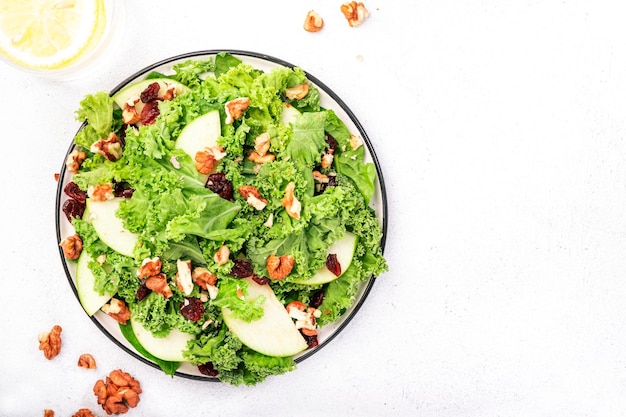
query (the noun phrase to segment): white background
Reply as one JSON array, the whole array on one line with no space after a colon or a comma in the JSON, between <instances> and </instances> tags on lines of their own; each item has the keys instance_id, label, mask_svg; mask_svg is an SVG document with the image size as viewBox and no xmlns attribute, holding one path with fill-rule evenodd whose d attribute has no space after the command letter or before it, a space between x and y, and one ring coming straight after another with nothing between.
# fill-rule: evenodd
<instances>
[{"instance_id":1,"label":"white background","mask_svg":"<svg viewBox=\"0 0 626 417\"><path fill-rule=\"evenodd\" d=\"M128 416L237 416L241 415L306 416L622 416L626 414L626 181L625 146L626 41L620 3L596 1L366 1L371 17L360 27L350 28L339 11L340 1L286 0L233 2L128 0L124 42L102 66L83 79L62 81L37 78L1 65L0 162L2 173L0 344L0 416L40 416L47 407L66 417L85 406L104 417L91 391L94 382L118 367L134 375L142 384L141 402ZM57 250L54 223L55 179L78 123L73 114L84 94L112 88L128 75L156 61L185 52L219 48L242 49L268 54L298 65L327 84L350 106L368 133L383 168L390 210L386 253L391 270L379 278L359 314L337 338L294 371L250 388L168 377L117 348L91 323L70 291ZM58 323L63 327L63 352L51 362L38 349L37 335ZM323 31L311 35L301 28L307 10L316 9L327 22ZM78 356L86 351L93 354L99 366L94 372L75 367Z\"/></svg>"}]
</instances>

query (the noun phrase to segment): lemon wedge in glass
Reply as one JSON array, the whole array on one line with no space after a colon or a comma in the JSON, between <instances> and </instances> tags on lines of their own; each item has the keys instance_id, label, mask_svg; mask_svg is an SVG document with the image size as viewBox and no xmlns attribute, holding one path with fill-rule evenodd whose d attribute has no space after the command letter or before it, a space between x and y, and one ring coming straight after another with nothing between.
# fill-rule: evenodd
<instances>
[{"instance_id":1,"label":"lemon wedge in glass","mask_svg":"<svg viewBox=\"0 0 626 417\"><path fill-rule=\"evenodd\" d=\"M107 24L107 16L104 0L0 0L0 53L11 62L26 68L36 70L53 70L67 68L79 62L96 48L103 37Z\"/></svg>"}]
</instances>

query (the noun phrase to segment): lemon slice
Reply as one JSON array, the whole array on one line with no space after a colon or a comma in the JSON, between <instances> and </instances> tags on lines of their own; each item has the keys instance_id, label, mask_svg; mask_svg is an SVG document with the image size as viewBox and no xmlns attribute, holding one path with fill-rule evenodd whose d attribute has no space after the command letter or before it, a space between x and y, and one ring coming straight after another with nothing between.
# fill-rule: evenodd
<instances>
[{"instance_id":1,"label":"lemon slice","mask_svg":"<svg viewBox=\"0 0 626 417\"><path fill-rule=\"evenodd\" d=\"M59 69L68 67L93 50L103 35L106 24L106 14L103 0L0 0L0 51L8 58L18 64L33 69Z\"/></svg>"}]
</instances>

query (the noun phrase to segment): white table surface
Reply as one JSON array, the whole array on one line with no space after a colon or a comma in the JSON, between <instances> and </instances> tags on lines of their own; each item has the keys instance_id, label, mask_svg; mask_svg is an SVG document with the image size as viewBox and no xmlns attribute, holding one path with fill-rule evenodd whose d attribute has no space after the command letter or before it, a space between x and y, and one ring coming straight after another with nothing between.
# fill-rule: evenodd
<instances>
[{"instance_id":1,"label":"white table surface","mask_svg":"<svg viewBox=\"0 0 626 417\"><path fill-rule=\"evenodd\" d=\"M626 113L626 46L620 2L544 1L366 1L371 15L362 27L350 28L339 11L340 1L288 0L230 2L129 0L125 42L108 62L85 79L62 81L40 79L1 65L0 135L2 175L0 345L0 416L37 416L47 407L66 417L85 406L104 417L91 390L95 381L118 367L134 375L143 386L140 405L127 416L465 416L622 416L626 414ZM128 75L156 61L185 52L219 48L257 51L292 62L322 80L347 102L368 132L384 171L389 207L389 227L385 254L391 269L379 278L359 314L337 338L294 371L249 388L171 378L129 356L101 333L84 313L67 284L57 249L54 223L55 179L78 123L73 114L85 93L111 89ZM38 349L37 335L57 324L63 327L63 348L60 356L49 362ZM307 10L316 9L326 21L325 29L312 35L301 28ZM77 356L86 351L94 355L99 367L92 372L76 367Z\"/></svg>"}]
</instances>

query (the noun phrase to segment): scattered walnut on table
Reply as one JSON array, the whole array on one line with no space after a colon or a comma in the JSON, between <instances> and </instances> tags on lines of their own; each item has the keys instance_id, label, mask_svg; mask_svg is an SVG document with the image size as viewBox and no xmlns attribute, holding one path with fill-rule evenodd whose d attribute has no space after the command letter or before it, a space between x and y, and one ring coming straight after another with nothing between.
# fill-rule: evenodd
<instances>
[{"instance_id":1,"label":"scattered walnut on table","mask_svg":"<svg viewBox=\"0 0 626 417\"><path fill-rule=\"evenodd\" d=\"M72 415L72 417L95 417L95 416L91 410L86 408L82 408Z\"/></svg>"},{"instance_id":2,"label":"scattered walnut on table","mask_svg":"<svg viewBox=\"0 0 626 417\"><path fill-rule=\"evenodd\" d=\"M352 2L342 4L340 8L341 11L344 15L348 22L351 27L355 27L361 25L364 21L369 15L369 11L368 11L365 6L362 2L350 1Z\"/></svg>"},{"instance_id":3,"label":"scattered walnut on table","mask_svg":"<svg viewBox=\"0 0 626 417\"><path fill-rule=\"evenodd\" d=\"M53 410L49 409L44 409L44 414L43 412L44 417L53 417L55 416L55 412Z\"/></svg>"},{"instance_id":4,"label":"scattered walnut on table","mask_svg":"<svg viewBox=\"0 0 626 417\"><path fill-rule=\"evenodd\" d=\"M140 383L129 374L120 369L112 371L104 380L98 380L95 384L93 388L94 395L97 397L97 401L102 407L107 414L122 414L128 412L130 408L135 408L138 404L140 400L139 395L142 391Z\"/></svg>"},{"instance_id":5,"label":"scattered walnut on table","mask_svg":"<svg viewBox=\"0 0 626 417\"><path fill-rule=\"evenodd\" d=\"M81 354L78 360L78 366L87 369L96 369L96 364L95 360L91 354L85 353L86 354Z\"/></svg>"},{"instance_id":6,"label":"scattered walnut on table","mask_svg":"<svg viewBox=\"0 0 626 417\"><path fill-rule=\"evenodd\" d=\"M60 334L61 334L62 330L61 326L56 325L52 327L51 332L45 332L40 334L38 338L39 342L39 350L42 350L46 359L51 360L53 359L60 353L62 342Z\"/></svg>"},{"instance_id":7,"label":"scattered walnut on table","mask_svg":"<svg viewBox=\"0 0 626 417\"><path fill-rule=\"evenodd\" d=\"M324 26L324 21L318 13L314 10L310 10L307 14L304 21L303 27L305 31L312 32L317 32L321 30Z\"/></svg>"}]
</instances>

